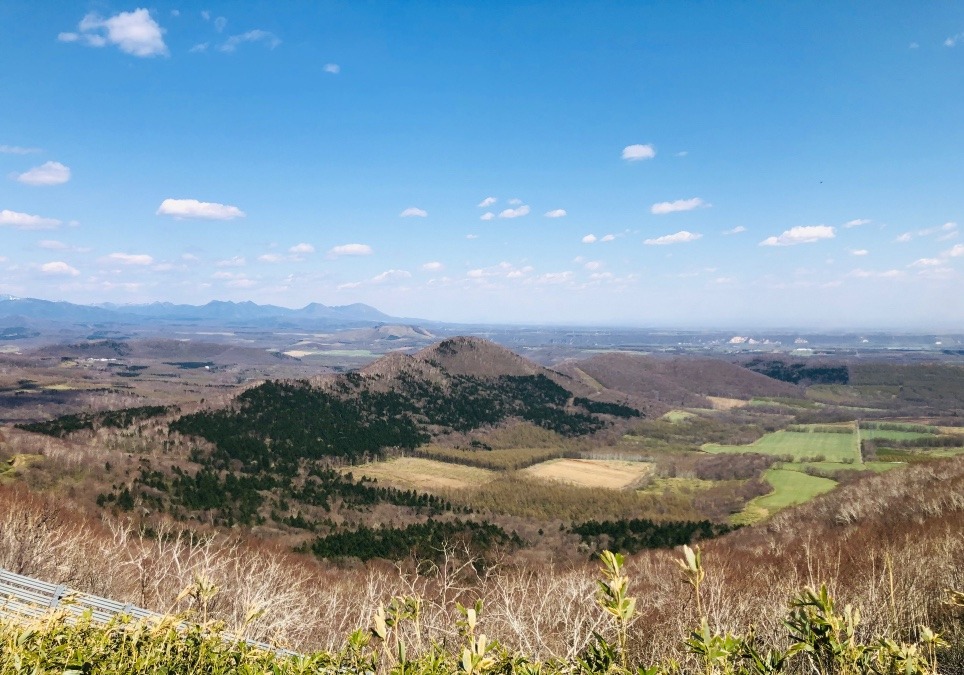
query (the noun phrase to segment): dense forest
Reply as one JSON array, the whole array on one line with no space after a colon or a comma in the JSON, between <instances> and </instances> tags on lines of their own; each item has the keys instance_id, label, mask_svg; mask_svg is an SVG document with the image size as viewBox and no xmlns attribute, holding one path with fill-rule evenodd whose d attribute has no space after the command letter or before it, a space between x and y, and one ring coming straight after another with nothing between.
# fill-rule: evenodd
<instances>
[{"instance_id":1,"label":"dense forest","mask_svg":"<svg viewBox=\"0 0 964 675\"><path fill-rule=\"evenodd\" d=\"M790 363L780 360L754 359L745 364L747 368L754 371L775 379L794 384L847 384L851 381L848 367L844 365L812 365L804 363Z\"/></svg>"},{"instance_id":2,"label":"dense forest","mask_svg":"<svg viewBox=\"0 0 964 675\"><path fill-rule=\"evenodd\" d=\"M576 534L597 553L607 549L620 552L635 553L644 549L667 548L692 543L697 540L719 537L738 528L708 521L679 521L657 522L647 519L630 519L598 522L591 520L573 527L571 531Z\"/></svg>"},{"instance_id":3,"label":"dense forest","mask_svg":"<svg viewBox=\"0 0 964 675\"><path fill-rule=\"evenodd\" d=\"M81 413L62 416L48 421L16 425L20 429L31 432L43 434L59 438L63 438L74 432L84 430L93 430L100 427L125 428L130 426L136 421L157 417L169 413L173 409L163 406L144 406L96 413Z\"/></svg>"}]
</instances>

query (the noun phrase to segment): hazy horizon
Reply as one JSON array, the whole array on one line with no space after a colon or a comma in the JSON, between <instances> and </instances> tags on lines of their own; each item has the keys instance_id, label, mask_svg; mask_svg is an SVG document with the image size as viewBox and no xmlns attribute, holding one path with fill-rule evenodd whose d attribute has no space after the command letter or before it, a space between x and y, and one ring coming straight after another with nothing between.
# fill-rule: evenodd
<instances>
[{"instance_id":1,"label":"hazy horizon","mask_svg":"<svg viewBox=\"0 0 964 675\"><path fill-rule=\"evenodd\" d=\"M217 299L286 306L368 304L390 315L454 323L724 330L957 331L964 329L963 212L964 9L962 5L850 4L631 4L600 7L594 3L367 5L303 2L252 6L229 3L59 3L53 9L15 0L0 5L0 20L11 32L0 46L5 104L0 113L0 293L85 304L170 302L199 305Z\"/></svg>"}]
</instances>

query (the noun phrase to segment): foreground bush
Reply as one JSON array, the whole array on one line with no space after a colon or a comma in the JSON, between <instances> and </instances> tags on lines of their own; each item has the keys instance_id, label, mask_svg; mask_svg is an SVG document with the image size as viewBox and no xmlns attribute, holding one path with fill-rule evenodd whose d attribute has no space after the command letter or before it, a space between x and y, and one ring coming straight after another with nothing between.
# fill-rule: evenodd
<instances>
[{"instance_id":1,"label":"foreground bush","mask_svg":"<svg viewBox=\"0 0 964 675\"><path fill-rule=\"evenodd\" d=\"M354 631L339 650L299 655L256 648L224 632L222 623L186 623L186 615L134 622L122 616L105 625L93 624L89 612L78 619L62 609L37 620L21 622L0 618L0 675L26 673L61 673L65 675L137 673L269 673L276 675L303 673L388 673L402 675L509 673L554 675L603 673L649 675L701 674L710 675L764 675L776 673L809 673L851 675L936 675L954 672L940 669L940 653L951 645L925 626L919 627L915 641L908 643L883 635L864 642L857 637L860 613L849 606L839 611L825 587L804 590L790 601L790 610L784 622L787 637L780 646L758 640L752 628L741 634L712 630L703 609L704 570L699 549L684 548L684 558L678 561L684 583L689 584L701 625L683 641L684 662L671 661L650 666L631 663L626 643L637 615L637 600L629 594L629 579L623 572L623 556L604 551L596 601L610 621L605 635L594 633L594 639L575 659L539 661L509 650L480 632L481 600L469 608L458 604L459 615L452 641L423 644L421 601L413 596L397 597L374 613L370 629ZM964 609L964 593L951 592L947 604Z\"/></svg>"}]
</instances>

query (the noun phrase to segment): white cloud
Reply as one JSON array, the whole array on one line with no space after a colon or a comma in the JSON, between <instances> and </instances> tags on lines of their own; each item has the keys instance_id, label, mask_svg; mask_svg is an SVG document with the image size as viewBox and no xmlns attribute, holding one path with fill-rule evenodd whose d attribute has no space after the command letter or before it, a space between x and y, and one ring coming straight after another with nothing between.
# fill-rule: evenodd
<instances>
[{"instance_id":1,"label":"white cloud","mask_svg":"<svg viewBox=\"0 0 964 675\"><path fill-rule=\"evenodd\" d=\"M69 247L62 242L55 240L41 240L38 244L39 247L44 249L51 250L67 250Z\"/></svg>"},{"instance_id":2,"label":"white cloud","mask_svg":"<svg viewBox=\"0 0 964 675\"><path fill-rule=\"evenodd\" d=\"M907 275L904 271L895 269L880 271L866 270L858 268L848 273L847 276L857 278L878 278L891 279L900 278Z\"/></svg>"},{"instance_id":3,"label":"white cloud","mask_svg":"<svg viewBox=\"0 0 964 675\"><path fill-rule=\"evenodd\" d=\"M277 263L281 262L285 259L283 255L272 253L268 253L260 256L256 259L262 262L273 263Z\"/></svg>"},{"instance_id":4,"label":"white cloud","mask_svg":"<svg viewBox=\"0 0 964 675\"><path fill-rule=\"evenodd\" d=\"M472 240L480 238L479 237L479 235L475 234L467 234L466 237L466 239Z\"/></svg>"},{"instance_id":5,"label":"white cloud","mask_svg":"<svg viewBox=\"0 0 964 675\"><path fill-rule=\"evenodd\" d=\"M323 71L330 74L339 74L341 69L339 64L333 63L328 63L323 66Z\"/></svg>"},{"instance_id":6,"label":"white cloud","mask_svg":"<svg viewBox=\"0 0 964 675\"><path fill-rule=\"evenodd\" d=\"M226 53L233 53L242 43L257 42L264 42L270 50L281 44L281 40L271 32L259 29L255 29L245 33L229 37L227 41L218 47L219 50Z\"/></svg>"},{"instance_id":7,"label":"white cloud","mask_svg":"<svg viewBox=\"0 0 964 675\"><path fill-rule=\"evenodd\" d=\"M941 226L941 231L951 231L956 230L958 226L956 222L947 222Z\"/></svg>"},{"instance_id":8,"label":"white cloud","mask_svg":"<svg viewBox=\"0 0 964 675\"><path fill-rule=\"evenodd\" d=\"M193 254L189 253L184 253L181 257L183 261L192 262L196 262L201 261L199 257Z\"/></svg>"},{"instance_id":9,"label":"white cloud","mask_svg":"<svg viewBox=\"0 0 964 675\"><path fill-rule=\"evenodd\" d=\"M497 199L490 196L482 200L477 206L480 208L486 208L496 203Z\"/></svg>"},{"instance_id":10,"label":"white cloud","mask_svg":"<svg viewBox=\"0 0 964 675\"><path fill-rule=\"evenodd\" d=\"M206 52L210 45L210 42L204 42L202 43L198 43L192 46L188 51L190 53L201 53Z\"/></svg>"},{"instance_id":11,"label":"white cloud","mask_svg":"<svg viewBox=\"0 0 964 675\"><path fill-rule=\"evenodd\" d=\"M944 264L943 260L936 258L921 258L908 265L910 267L923 268L940 266Z\"/></svg>"},{"instance_id":12,"label":"white cloud","mask_svg":"<svg viewBox=\"0 0 964 675\"><path fill-rule=\"evenodd\" d=\"M174 199L168 198L162 202L157 212L158 215L167 215L179 218L192 218L212 220L229 220L240 217L244 217L245 213L235 206L209 202L203 202L193 199Z\"/></svg>"},{"instance_id":13,"label":"white cloud","mask_svg":"<svg viewBox=\"0 0 964 675\"><path fill-rule=\"evenodd\" d=\"M851 228L860 226L868 224L872 221L868 219L855 219L844 223L844 228Z\"/></svg>"},{"instance_id":14,"label":"white cloud","mask_svg":"<svg viewBox=\"0 0 964 675\"><path fill-rule=\"evenodd\" d=\"M610 242L615 240L615 235L611 234L607 234L602 237L599 241L604 242Z\"/></svg>"},{"instance_id":15,"label":"white cloud","mask_svg":"<svg viewBox=\"0 0 964 675\"><path fill-rule=\"evenodd\" d=\"M663 215L676 212L688 211L702 207L709 207L710 205L705 203L699 196L694 198L677 200L670 202L661 202L653 204L651 208L651 213L658 215Z\"/></svg>"},{"instance_id":16,"label":"white cloud","mask_svg":"<svg viewBox=\"0 0 964 675\"><path fill-rule=\"evenodd\" d=\"M228 259L224 259L220 260L215 263L216 266L221 268L228 267L244 267L247 263L246 258L242 256L235 256Z\"/></svg>"},{"instance_id":17,"label":"white cloud","mask_svg":"<svg viewBox=\"0 0 964 675\"><path fill-rule=\"evenodd\" d=\"M943 45L947 47L954 47L960 41L964 38L964 33L959 33L954 35L950 36L944 40Z\"/></svg>"},{"instance_id":18,"label":"white cloud","mask_svg":"<svg viewBox=\"0 0 964 675\"><path fill-rule=\"evenodd\" d=\"M101 47L111 44L115 45L123 52L140 57L165 56L169 53L163 39L164 31L152 17L147 9L139 8L131 12L123 12L105 19L94 13L87 14L79 24L77 33L68 32L58 34L58 40L65 42L80 42L88 46Z\"/></svg>"},{"instance_id":19,"label":"white cloud","mask_svg":"<svg viewBox=\"0 0 964 675\"><path fill-rule=\"evenodd\" d=\"M0 145L0 154L12 154L21 155L35 153L42 151L38 148L34 148L18 146Z\"/></svg>"},{"instance_id":20,"label":"white cloud","mask_svg":"<svg viewBox=\"0 0 964 675\"><path fill-rule=\"evenodd\" d=\"M368 244L353 243L349 244L339 245L330 249L328 253L329 257L350 256L365 256L373 254L373 250Z\"/></svg>"},{"instance_id":21,"label":"white cloud","mask_svg":"<svg viewBox=\"0 0 964 675\"><path fill-rule=\"evenodd\" d=\"M545 213L545 217L556 218L564 217L568 214L565 209L555 209L549 211Z\"/></svg>"},{"instance_id":22,"label":"white cloud","mask_svg":"<svg viewBox=\"0 0 964 675\"><path fill-rule=\"evenodd\" d=\"M600 269L605 265L600 261L588 261L583 265L584 269L591 271L595 271Z\"/></svg>"},{"instance_id":23,"label":"white cloud","mask_svg":"<svg viewBox=\"0 0 964 675\"><path fill-rule=\"evenodd\" d=\"M554 272L542 274L536 278L536 283L551 284L562 284L571 281L573 277L573 272L569 271L564 271L562 272Z\"/></svg>"},{"instance_id":24,"label":"white cloud","mask_svg":"<svg viewBox=\"0 0 964 675\"><path fill-rule=\"evenodd\" d=\"M513 198L508 201L509 205L517 206L522 204L524 202L519 198Z\"/></svg>"},{"instance_id":25,"label":"white cloud","mask_svg":"<svg viewBox=\"0 0 964 675\"><path fill-rule=\"evenodd\" d=\"M227 19L222 16L217 16L214 21L214 26L215 30L219 33L223 32L223 31L227 24Z\"/></svg>"},{"instance_id":26,"label":"white cloud","mask_svg":"<svg viewBox=\"0 0 964 675\"><path fill-rule=\"evenodd\" d=\"M699 239L703 236L698 233L693 233L684 230L674 234L666 235L651 239L646 239L643 244L650 245L666 245L691 242Z\"/></svg>"},{"instance_id":27,"label":"white cloud","mask_svg":"<svg viewBox=\"0 0 964 675\"><path fill-rule=\"evenodd\" d=\"M685 157L688 155L688 151L684 150L676 153L675 152L675 156L680 157Z\"/></svg>"},{"instance_id":28,"label":"white cloud","mask_svg":"<svg viewBox=\"0 0 964 675\"><path fill-rule=\"evenodd\" d=\"M499 213L499 218L506 218L510 219L524 216L529 214L530 210L530 206L522 204L516 208L505 209Z\"/></svg>"},{"instance_id":29,"label":"white cloud","mask_svg":"<svg viewBox=\"0 0 964 675\"><path fill-rule=\"evenodd\" d=\"M242 289L250 288L256 285L256 281L246 278L240 278L229 281L226 284L227 287L236 288L244 288Z\"/></svg>"},{"instance_id":30,"label":"white cloud","mask_svg":"<svg viewBox=\"0 0 964 675\"><path fill-rule=\"evenodd\" d=\"M919 48L919 44L916 42L910 42L908 46L909 49L917 49Z\"/></svg>"},{"instance_id":31,"label":"white cloud","mask_svg":"<svg viewBox=\"0 0 964 675\"><path fill-rule=\"evenodd\" d=\"M835 237L835 231L832 226L820 225L813 226L796 226L785 231L781 235L769 237L760 243L761 246L785 246L816 242L825 239L831 239Z\"/></svg>"},{"instance_id":32,"label":"white cloud","mask_svg":"<svg viewBox=\"0 0 964 675\"><path fill-rule=\"evenodd\" d=\"M425 217L428 215L426 211L417 207L409 207L400 212L400 217Z\"/></svg>"},{"instance_id":33,"label":"white cloud","mask_svg":"<svg viewBox=\"0 0 964 675\"><path fill-rule=\"evenodd\" d=\"M378 284L394 280L409 278L413 275L405 270L390 269L377 275L371 279L371 283Z\"/></svg>"},{"instance_id":34,"label":"white cloud","mask_svg":"<svg viewBox=\"0 0 964 675\"><path fill-rule=\"evenodd\" d=\"M737 226L723 232L724 235L732 235L741 233L746 232L747 228L741 225L742 226Z\"/></svg>"},{"instance_id":35,"label":"white cloud","mask_svg":"<svg viewBox=\"0 0 964 675\"><path fill-rule=\"evenodd\" d=\"M622 151L622 159L630 161L635 161L654 158L656 154L654 147L650 144L634 144L625 147Z\"/></svg>"},{"instance_id":36,"label":"white cloud","mask_svg":"<svg viewBox=\"0 0 964 675\"><path fill-rule=\"evenodd\" d=\"M487 212L480 216L480 220L487 221L491 220L495 218L495 214L491 212Z\"/></svg>"},{"instance_id":37,"label":"white cloud","mask_svg":"<svg viewBox=\"0 0 964 675\"><path fill-rule=\"evenodd\" d=\"M870 252L866 249L859 249L855 250L850 250L851 255L858 256L867 256Z\"/></svg>"},{"instance_id":38,"label":"white cloud","mask_svg":"<svg viewBox=\"0 0 964 675\"><path fill-rule=\"evenodd\" d=\"M315 252L315 247L308 243L298 243L288 249L289 253L297 255L304 254L310 254Z\"/></svg>"},{"instance_id":39,"label":"white cloud","mask_svg":"<svg viewBox=\"0 0 964 675\"><path fill-rule=\"evenodd\" d=\"M911 233L904 233L896 237L894 241L898 243L905 243L912 240L913 236Z\"/></svg>"},{"instance_id":40,"label":"white cloud","mask_svg":"<svg viewBox=\"0 0 964 675\"><path fill-rule=\"evenodd\" d=\"M38 230L55 229L61 225L61 221L56 219L43 217L4 209L0 211L0 226L6 225L22 230Z\"/></svg>"},{"instance_id":41,"label":"white cloud","mask_svg":"<svg viewBox=\"0 0 964 675\"><path fill-rule=\"evenodd\" d=\"M581 239L582 243L587 244L591 244L597 242L597 237L593 234L587 234Z\"/></svg>"},{"instance_id":42,"label":"white cloud","mask_svg":"<svg viewBox=\"0 0 964 675\"><path fill-rule=\"evenodd\" d=\"M131 254L116 252L105 256L102 260L105 262L113 262L125 265L144 266L153 264L154 260L151 255L143 254Z\"/></svg>"},{"instance_id":43,"label":"white cloud","mask_svg":"<svg viewBox=\"0 0 964 675\"><path fill-rule=\"evenodd\" d=\"M941 253L942 257L949 257L954 258L964 256L964 244L956 244L955 246L948 250Z\"/></svg>"},{"instance_id":44,"label":"white cloud","mask_svg":"<svg viewBox=\"0 0 964 675\"><path fill-rule=\"evenodd\" d=\"M425 271L435 272L436 271L441 271L444 267L443 263L436 261L431 261L433 262L428 262L421 265L421 269Z\"/></svg>"},{"instance_id":45,"label":"white cloud","mask_svg":"<svg viewBox=\"0 0 964 675\"><path fill-rule=\"evenodd\" d=\"M69 181L71 173L70 168L58 162L49 161L20 174L15 174L15 179L19 182L30 185L39 186L57 185L65 183Z\"/></svg>"},{"instance_id":46,"label":"white cloud","mask_svg":"<svg viewBox=\"0 0 964 675\"><path fill-rule=\"evenodd\" d=\"M64 276L79 276L80 274L79 270L62 261L46 262L40 266L40 270L45 274Z\"/></svg>"}]
</instances>

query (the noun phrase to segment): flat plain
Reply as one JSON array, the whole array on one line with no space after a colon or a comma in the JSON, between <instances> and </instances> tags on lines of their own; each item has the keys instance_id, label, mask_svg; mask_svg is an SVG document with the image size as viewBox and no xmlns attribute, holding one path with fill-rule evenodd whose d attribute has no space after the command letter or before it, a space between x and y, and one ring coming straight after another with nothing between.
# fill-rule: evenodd
<instances>
[{"instance_id":1,"label":"flat plain","mask_svg":"<svg viewBox=\"0 0 964 675\"><path fill-rule=\"evenodd\" d=\"M650 463L613 460L557 459L535 465L524 470L524 474L541 479L556 481L587 487L595 487L613 489L629 489L653 471Z\"/></svg>"},{"instance_id":2,"label":"flat plain","mask_svg":"<svg viewBox=\"0 0 964 675\"><path fill-rule=\"evenodd\" d=\"M355 477L365 476L396 487L432 491L443 489L461 489L478 486L492 480L496 474L486 469L414 457L402 457L394 459L344 468L345 473L351 472Z\"/></svg>"}]
</instances>

